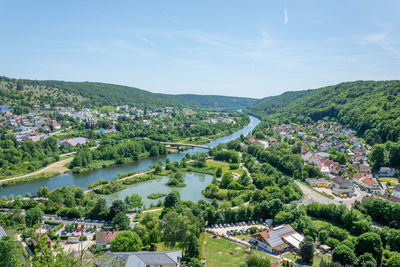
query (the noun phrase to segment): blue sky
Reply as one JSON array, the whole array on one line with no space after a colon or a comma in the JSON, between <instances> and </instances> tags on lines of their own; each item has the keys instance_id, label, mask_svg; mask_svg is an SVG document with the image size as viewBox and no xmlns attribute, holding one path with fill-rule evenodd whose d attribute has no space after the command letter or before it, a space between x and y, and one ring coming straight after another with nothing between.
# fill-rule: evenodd
<instances>
[{"instance_id":1,"label":"blue sky","mask_svg":"<svg viewBox=\"0 0 400 267\"><path fill-rule=\"evenodd\" d=\"M258 97L274 95L287 91L315 88L344 81L400 79L400 0L373 1L367 0L340 1L336 0L238 1L234 0L192 1L14 1L0 0L0 75L16 78L64 80L73 81L96 81L128 85L154 92L212 94Z\"/></svg>"}]
</instances>

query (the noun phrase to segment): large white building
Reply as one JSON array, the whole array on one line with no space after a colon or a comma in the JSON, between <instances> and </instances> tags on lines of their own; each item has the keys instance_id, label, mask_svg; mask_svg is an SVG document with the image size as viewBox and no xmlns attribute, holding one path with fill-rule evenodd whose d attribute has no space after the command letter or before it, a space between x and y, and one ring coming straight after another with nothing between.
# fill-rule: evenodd
<instances>
[{"instance_id":1,"label":"large white building","mask_svg":"<svg viewBox=\"0 0 400 267\"><path fill-rule=\"evenodd\" d=\"M288 224L282 225L270 229L266 231L260 232L252 235L250 239L250 243L256 245L259 249L264 250L270 253L281 253L289 250L290 249L298 250L300 246L300 242L303 241L304 237L298 233Z\"/></svg>"}]
</instances>

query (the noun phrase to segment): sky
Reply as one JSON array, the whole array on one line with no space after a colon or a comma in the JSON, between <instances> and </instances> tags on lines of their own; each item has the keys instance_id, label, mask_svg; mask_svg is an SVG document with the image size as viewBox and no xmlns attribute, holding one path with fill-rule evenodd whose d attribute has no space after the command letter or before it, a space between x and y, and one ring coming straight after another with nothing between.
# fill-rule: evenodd
<instances>
[{"instance_id":1,"label":"sky","mask_svg":"<svg viewBox=\"0 0 400 267\"><path fill-rule=\"evenodd\" d=\"M279 94L288 91L316 88L346 81L400 79L400 0L375 1L367 0L340 1L336 0L286 0L256 1L250 0L150 1L81 1L26 1L0 0L0 75L15 78L76 81L94 81L127 85L154 92L177 94L186 93L227 95L259 98Z\"/></svg>"}]
</instances>

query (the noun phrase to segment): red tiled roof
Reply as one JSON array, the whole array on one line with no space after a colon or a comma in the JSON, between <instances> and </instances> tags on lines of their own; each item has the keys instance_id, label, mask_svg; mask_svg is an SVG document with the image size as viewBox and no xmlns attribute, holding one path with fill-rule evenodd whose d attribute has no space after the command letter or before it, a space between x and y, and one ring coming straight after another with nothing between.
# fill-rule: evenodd
<instances>
[{"instance_id":1,"label":"red tiled roof","mask_svg":"<svg viewBox=\"0 0 400 267\"><path fill-rule=\"evenodd\" d=\"M376 185L376 183L370 179L368 178L366 178L362 180L362 182L370 186L372 186Z\"/></svg>"},{"instance_id":2,"label":"red tiled roof","mask_svg":"<svg viewBox=\"0 0 400 267\"><path fill-rule=\"evenodd\" d=\"M110 242L115 238L118 233L123 232L121 231L112 231L108 232L100 232L96 233L96 243L99 243Z\"/></svg>"}]
</instances>

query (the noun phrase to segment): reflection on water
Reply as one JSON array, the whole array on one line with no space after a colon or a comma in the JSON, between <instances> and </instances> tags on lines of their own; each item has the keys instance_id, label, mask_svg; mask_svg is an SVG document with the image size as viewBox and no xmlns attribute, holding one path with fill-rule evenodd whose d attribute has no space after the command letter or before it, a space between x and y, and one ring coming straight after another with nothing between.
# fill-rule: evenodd
<instances>
[{"instance_id":1,"label":"reflection on water","mask_svg":"<svg viewBox=\"0 0 400 267\"><path fill-rule=\"evenodd\" d=\"M183 200L189 200L195 202L205 198L201 193L202 190L206 188L208 184L212 183L213 176L207 174L195 173L190 173L183 173L185 183L187 187L170 187L165 185L170 177L163 176L159 176L154 180L128 186L127 188L123 190L110 195L105 196L105 198L110 205L115 199L124 200L126 196L129 196L133 194L139 194L142 198L143 202L146 207L149 207L151 203L156 204L160 200L164 200L165 197L153 200L146 197L152 193L161 193L168 194L172 190L176 190L180 192L181 198Z\"/></svg>"},{"instance_id":2,"label":"reflection on water","mask_svg":"<svg viewBox=\"0 0 400 267\"><path fill-rule=\"evenodd\" d=\"M73 185L78 186L84 189L87 189L88 185L101 179L105 179L110 180L116 177L120 173L126 173L131 171L142 172L146 170L160 160L165 162L167 158L172 162L182 160L186 153L194 154L198 152L207 152L207 149L195 148L178 153L170 154L158 157L150 158L146 158L135 162L122 165L118 165L107 168L90 171L78 174L62 174L52 178L43 181L39 181L6 187L0 189L0 196L8 196L12 194L15 196L20 195L24 195L28 192L32 193L36 193L41 186L46 186L51 190L64 186L69 186ZM245 127L228 136L222 137L208 143L204 145L215 147L219 144L228 142L237 138L242 134L246 136L259 124L260 120L250 115L250 123Z\"/></svg>"}]
</instances>

